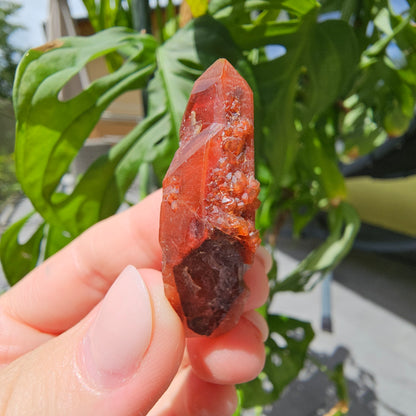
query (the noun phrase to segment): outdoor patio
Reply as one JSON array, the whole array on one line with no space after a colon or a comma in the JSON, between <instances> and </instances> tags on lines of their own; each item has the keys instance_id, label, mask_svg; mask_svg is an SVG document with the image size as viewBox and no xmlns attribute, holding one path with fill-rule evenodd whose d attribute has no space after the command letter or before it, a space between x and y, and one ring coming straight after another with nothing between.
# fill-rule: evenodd
<instances>
[{"instance_id":1,"label":"outdoor patio","mask_svg":"<svg viewBox=\"0 0 416 416\"><path fill-rule=\"evenodd\" d=\"M416 319L415 304L416 282L416 265L400 261L393 257L353 250L336 270L331 284L333 333L321 331L321 286L306 294L281 293L272 306L272 310L312 322L316 336L310 348L317 357L329 366L344 360L351 402L350 416L409 416L414 414L414 403L416 388L416 359L413 352L416 341ZM323 415L335 400L335 391L324 375L312 366L301 372L300 377L286 391L269 415ZM293 268L314 245L311 241L294 241L288 238L282 238L277 256L282 274Z\"/></svg>"}]
</instances>

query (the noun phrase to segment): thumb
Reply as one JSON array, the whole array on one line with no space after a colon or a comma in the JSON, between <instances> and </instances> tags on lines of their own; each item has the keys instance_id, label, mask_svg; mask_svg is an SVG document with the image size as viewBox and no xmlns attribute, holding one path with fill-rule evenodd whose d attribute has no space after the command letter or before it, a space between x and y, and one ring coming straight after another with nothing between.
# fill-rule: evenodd
<instances>
[{"instance_id":1,"label":"thumb","mask_svg":"<svg viewBox=\"0 0 416 416\"><path fill-rule=\"evenodd\" d=\"M66 332L16 360L0 371L0 414L17 415L105 415L117 416L146 414L165 391L176 373L181 362L184 348L184 338L182 326L179 319L164 296L163 285L160 272L153 270L142 270L140 274L133 266L128 266L119 276L102 301L84 320Z\"/></svg>"}]
</instances>

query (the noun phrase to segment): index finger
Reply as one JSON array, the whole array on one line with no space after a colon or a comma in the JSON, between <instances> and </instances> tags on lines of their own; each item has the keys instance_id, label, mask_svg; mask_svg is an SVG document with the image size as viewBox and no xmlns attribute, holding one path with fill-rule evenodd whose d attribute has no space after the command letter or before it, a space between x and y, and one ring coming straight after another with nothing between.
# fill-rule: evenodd
<instances>
[{"instance_id":1,"label":"index finger","mask_svg":"<svg viewBox=\"0 0 416 416\"><path fill-rule=\"evenodd\" d=\"M161 269L161 251L158 240L160 202L162 194L160 190L150 195L135 206L122 213L109 218L93 226L59 252L40 265L0 298L0 304L2 311L12 318L42 332L58 334L71 327L85 316L104 296L115 279L125 266L130 264L138 268L146 268Z\"/></svg>"}]
</instances>

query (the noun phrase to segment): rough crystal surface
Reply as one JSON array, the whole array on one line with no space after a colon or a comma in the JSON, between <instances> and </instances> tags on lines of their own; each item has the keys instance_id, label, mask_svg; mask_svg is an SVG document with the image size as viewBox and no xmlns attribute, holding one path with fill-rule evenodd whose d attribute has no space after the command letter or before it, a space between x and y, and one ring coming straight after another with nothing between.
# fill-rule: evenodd
<instances>
[{"instance_id":1,"label":"rough crystal surface","mask_svg":"<svg viewBox=\"0 0 416 416\"><path fill-rule=\"evenodd\" d=\"M195 82L180 128L180 145L163 182L163 194L160 225L160 240L163 256L163 275L167 297L184 321L188 335L216 335L230 329L239 320L247 294L243 281L243 274L247 266L252 263L255 250L260 240L254 225L255 212L258 206L259 185L254 176L254 137L252 92L247 83L225 59L219 59Z\"/></svg>"}]
</instances>

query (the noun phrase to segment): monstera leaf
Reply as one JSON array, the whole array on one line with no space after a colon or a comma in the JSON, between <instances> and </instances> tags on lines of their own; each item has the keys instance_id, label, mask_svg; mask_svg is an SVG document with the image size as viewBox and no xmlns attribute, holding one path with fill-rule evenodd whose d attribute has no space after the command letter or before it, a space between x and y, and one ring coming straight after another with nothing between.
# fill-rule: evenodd
<instances>
[{"instance_id":1,"label":"monstera leaf","mask_svg":"<svg viewBox=\"0 0 416 416\"><path fill-rule=\"evenodd\" d=\"M138 34L126 29L114 28L91 37L83 38L65 38L28 52L19 66L15 82L14 101L17 122L16 135L16 161L17 175L24 191L38 211L48 223L65 228L73 237L103 217L101 213L101 203L108 191L108 182L116 173L114 169L123 154L123 150L118 147L108 158L112 161L104 167L101 161L94 166L95 175L88 174L80 181L70 196L59 191L58 187L63 176L103 112L113 100L127 90L143 87L154 69L155 61L154 57L156 44L152 37ZM67 101L62 101L59 97L59 93L69 80L77 74L89 61L116 50L127 54L125 62L120 69L91 83L86 89ZM113 211L118 202L112 202L112 207L104 207L105 212ZM124 153L131 146L124 146Z\"/></svg>"}]
</instances>

